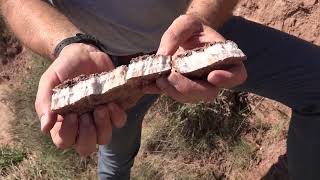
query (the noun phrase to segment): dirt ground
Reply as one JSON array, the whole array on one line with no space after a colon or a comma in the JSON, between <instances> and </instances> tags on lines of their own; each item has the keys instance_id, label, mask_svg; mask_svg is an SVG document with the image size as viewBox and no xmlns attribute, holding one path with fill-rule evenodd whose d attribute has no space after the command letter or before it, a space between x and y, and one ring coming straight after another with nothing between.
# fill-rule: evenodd
<instances>
[{"instance_id":1,"label":"dirt ground","mask_svg":"<svg viewBox=\"0 0 320 180\"><path fill-rule=\"evenodd\" d=\"M7 93L14 84L14 77L23 69L25 69L25 59L23 55L19 55L23 49L21 45L10 33L5 27L4 22L0 20L0 123L0 144L8 144L13 140L9 132L10 130L9 122L13 119L14 115L8 105Z\"/></svg>"},{"instance_id":2,"label":"dirt ground","mask_svg":"<svg viewBox=\"0 0 320 180\"><path fill-rule=\"evenodd\" d=\"M272 27L313 43L320 46L320 4L318 0L302 0L298 1L286 0L241 0L235 12L235 14L265 25ZM262 142L260 149L257 153L261 158L259 163L255 166L242 173L248 179L288 179L287 173L286 150L286 136L290 115L290 109L276 102L268 100L263 100L254 113L253 119L260 119L274 124L278 124L282 138L273 140L269 138ZM275 135L266 134L266 137Z\"/></svg>"},{"instance_id":3,"label":"dirt ground","mask_svg":"<svg viewBox=\"0 0 320 180\"><path fill-rule=\"evenodd\" d=\"M243 16L249 19L266 25L288 33L318 45L320 45L320 6L318 0L301 0L297 1L291 0L241 0L235 12L236 16L237 15Z\"/></svg>"},{"instance_id":4,"label":"dirt ground","mask_svg":"<svg viewBox=\"0 0 320 180\"><path fill-rule=\"evenodd\" d=\"M244 170L237 170L233 171L228 175L230 179L288 179L287 173L286 152L286 134L290 117L290 109L276 102L260 97L251 95L253 113L250 117L251 124L264 123L269 123L278 131L266 131L266 134L250 134L245 137L247 141L251 142L257 146L257 156L258 160L248 168ZM286 0L241 0L235 12L235 14L280 30L306 40L320 46L320 4L318 0L302 0L298 1ZM9 123L14 116L14 114L7 104L8 99L5 95L15 83L15 76L17 76L22 72L31 70L26 64L26 56L22 47L15 39L8 35L9 33L5 30L2 22L0 22L0 116L0 145L9 144L13 138L10 133L10 127Z\"/></svg>"}]
</instances>

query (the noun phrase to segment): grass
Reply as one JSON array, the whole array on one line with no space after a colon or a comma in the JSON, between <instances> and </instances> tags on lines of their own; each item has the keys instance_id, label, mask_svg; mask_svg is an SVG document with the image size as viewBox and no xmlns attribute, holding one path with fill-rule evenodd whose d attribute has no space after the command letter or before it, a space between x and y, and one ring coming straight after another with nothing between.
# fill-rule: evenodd
<instances>
[{"instance_id":1,"label":"grass","mask_svg":"<svg viewBox=\"0 0 320 180\"><path fill-rule=\"evenodd\" d=\"M149 162L143 161L139 164L139 169L138 169L133 173L137 175L135 176L134 177L133 175L132 180L143 180L158 179L162 179L163 177L163 176L162 172L159 172L159 170L155 168L153 164Z\"/></svg>"},{"instance_id":2,"label":"grass","mask_svg":"<svg viewBox=\"0 0 320 180\"><path fill-rule=\"evenodd\" d=\"M8 168L17 164L24 160L25 157L26 159L26 153L23 152L19 149L17 149L7 146L3 147L0 147L0 173L1 175L5 175Z\"/></svg>"},{"instance_id":3,"label":"grass","mask_svg":"<svg viewBox=\"0 0 320 180\"><path fill-rule=\"evenodd\" d=\"M252 161L254 161L255 157L256 147L253 145L249 143L244 141L245 140L239 140L233 147L232 145L231 153L233 161L233 165L241 169L245 169L249 167L252 165Z\"/></svg>"},{"instance_id":4,"label":"grass","mask_svg":"<svg viewBox=\"0 0 320 180\"><path fill-rule=\"evenodd\" d=\"M163 117L162 117L166 123L157 123L153 124L152 137L153 140L158 140L158 142L148 141L148 147L149 149L153 147L155 151L161 150L163 147L173 149L183 146L190 148L194 151L201 153L208 151L214 148L216 143L219 138L226 140L236 140L239 136L247 127L245 120L246 114L249 110L245 101L240 102L236 102L239 95L236 93L232 93L228 91L223 91L217 99L210 103L186 104L182 104L175 102L168 98L164 97L159 100L152 111L157 112L155 109L165 109L161 113ZM154 144L159 144L155 148ZM158 106L165 106L166 108Z\"/></svg>"},{"instance_id":5,"label":"grass","mask_svg":"<svg viewBox=\"0 0 320 180\"><path fill-rule=\"evenodd\" d=\"M135 171L139 172L143 169L151 170L156 174L163 175L161 179L223 179L231 168L233 168L230 162L236 162L235 158L242 158L243 163L239 164L239 168L248 162L244 154L249 153L248 159L252 160L251 155L252 151L246 146L238 146L242 141L242 135L248 131L249 125L246 118L251 109L247 105L246 94L241 94L228 91L222 91L218 98L214 101L209 103L187 104L181 104L173 101L166 97L161 97L150 110L145 120L142 138L142 156L138 158L138 162L151 160L153 166L144 167L143 163L137 163L135 167ZM241 149L243 147L241 152L235 149ZM181 172L181 169L188 173Z\"/></svg>"},{"instance_id":6,"label":"grass","mask_svg":"<svg viewBox=\"0 0 320 180\"><path fill-rule=\"evenodd\" d=\"M0 179L96 179L96 154L84 159L80 158L73 150L58 150L53 144L50 137L42 134L40 131L40 125L34 109L34 103L38 82L41 75L49 64L49 61L36 55L32 54L28 63L31 69L28 73L21 74L20 80L21 84L16 86L11 92L8 92L11 105L15 114L15 121L11 122L13 127L14 143L17 152L23 151L27 154L26 158L18 163L10 165L8 168L8 173ZM13 156L11 160L14 160Z\"/></svg>"}]
</instances>

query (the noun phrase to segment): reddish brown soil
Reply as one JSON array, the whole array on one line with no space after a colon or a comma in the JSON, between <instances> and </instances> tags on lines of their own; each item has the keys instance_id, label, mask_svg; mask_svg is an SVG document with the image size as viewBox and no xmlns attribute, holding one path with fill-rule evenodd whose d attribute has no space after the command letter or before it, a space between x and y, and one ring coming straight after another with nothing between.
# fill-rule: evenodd
<instances>
[{"instance_id":1,"label":"reddish brown soil","mask_svg":"<svg viewBox=\"0 0 320 180\"><path fill-rule=\"evenodd\" d=\"M284 0L241 0L235 12L235 15L239 15L254 21L280 30L318 45L320 45L320 5L319 0L302 0L298 1ZM251 120L253 124L259 119L278 127L280 132L275 137L274 131L264 134L262 140L257 156L259 158L259 162L248 170L236 174L239 175L240 173L243 179L263 179L267 180L272 179L288 179L286 152L286 140L288 125L290 117L290 109L276 102L268 100L262 100L258 105L255 103L257 107L254 111L255 114ZM257 136L254 140L258 140Z\"/></svg>"},{"instance_id":2,"label":"reddish brown soil","mask_svg":"<svg viewBox=\"0 0 320 180\"><path fill-rule=\"evenodd\" d=\"M241 0L235 12L236 15L240 15L255 21L275 28L311 42L315 44L320 45L320 5L319 0L301 0L297 1L287 0Z\"/></svg>"}]
</instances>

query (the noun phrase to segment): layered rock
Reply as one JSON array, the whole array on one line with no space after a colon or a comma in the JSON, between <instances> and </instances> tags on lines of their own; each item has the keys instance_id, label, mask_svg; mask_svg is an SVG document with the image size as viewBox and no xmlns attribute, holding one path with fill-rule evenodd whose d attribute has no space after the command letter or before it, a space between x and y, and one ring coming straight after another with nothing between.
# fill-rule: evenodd
<instances>
[{"instance_id":1,"label":"layered rock","mask_svg":"<svg viewBox=\"0 0 320 180\"><path fill-rule=\"evenodd\" d=\"M237 46L234 42L230 41L218 42L213 44L209 44L203 47L191 50L174 57L158 55L152 55L142 56L132 59L131 63L127 66L120 66L113 70L99 74L86 75L82 75L73 79L65 81L60 85L53 89L51 110L59 114L65 114L70 112L74 112L81 114L92 110L98 105L110 102L115 102L121 104L124 100L137 99L133 97L140 97L143 95L140 89L142 84L151 83L161 76L167 76L173 70L182 74L192 79L197 79L205 77L210 71L217 69L222 69L227 68L238 62L245 60L247 58L244 54Z\"/></svg>"}]
</instances>

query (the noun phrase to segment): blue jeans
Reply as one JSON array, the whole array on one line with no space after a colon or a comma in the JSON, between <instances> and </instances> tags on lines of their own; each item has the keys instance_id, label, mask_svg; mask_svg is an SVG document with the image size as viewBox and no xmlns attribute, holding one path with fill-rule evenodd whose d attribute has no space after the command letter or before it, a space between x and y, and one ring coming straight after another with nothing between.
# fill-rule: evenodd
<instances>
[{"instance_id":1,"label":"blue jeans","mask_svg":"<svg viewBox=\"0 0 320 180\"><path fill-rule=\"evenodd\" d=\"M292 108L293 112L290 124L287 143L288 151L288 165L290 178L295 180L298 179L309 180L320 179L319 167L320 157L320 49L318 46L276 30L244 19L240 17L232 17L219 32L227 39L234 40L249 58L245 63L248 74L248 78L246 82L240 86L235 88L237 90L250 92L276 100ZM143 98L135 108L131 109L128 115L128 122L124 128L120 129L114 129L112 141L110 145L99 147L99 168L98 173L100 179L129 179L130 175L130 170L140 146L141 126L144 114L157 97L149 95Z\"/></svg>"}]
</instances>

